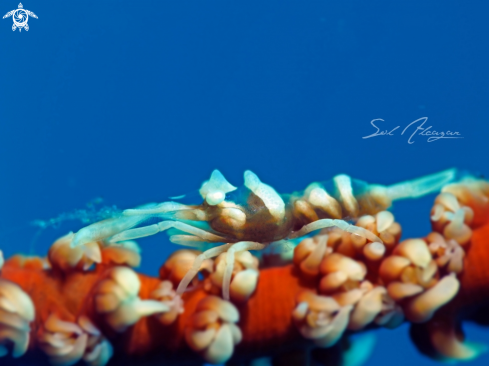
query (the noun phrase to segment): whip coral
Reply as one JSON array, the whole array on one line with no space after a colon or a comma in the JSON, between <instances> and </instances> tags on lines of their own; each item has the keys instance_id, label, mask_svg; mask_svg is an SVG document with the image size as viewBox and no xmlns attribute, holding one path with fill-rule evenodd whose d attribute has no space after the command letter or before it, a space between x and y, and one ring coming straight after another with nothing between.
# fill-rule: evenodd
<instances>
[{"instance_id":1,"label":"whip coral","mask_svg":"<svg viewBox=\"0 0 489 366\"><path fill-rule=\"evenodd\" d=\"M0 255L0 356L17 358L34 354L54 365L70 365L82 360L90 366L105 365L111 360L145 360L162 357L169 362L222 363L232 360L248 360L288 347L329 349L353 333L377 327L395 328L405 321L412 323L412 337L422 352L438 358L463 360L475 357L483 350L481 346L464 342L459 321L470 310L486 306L489 301L489 274L487 267L489 224L489 183L449 171L387 187L357 182L342 174L329 182L311 184L305 191L282 196L250 172L245 173L245 188L235 188L216 170L200 190L202 205L173 202L143 206L89 226L59 239L51 246L47 258L15 256L4 261ZM226 243L203 252L193 249L183 249L172 254L161 267L158 279L134 272L141 259L138 245L132 240L169 229L172 241L185 244ZM387 209L393 200L416 197L438 191L430 216L433 231L424 237L401 240L402 226ZM296 243L294 251L264 252L259 259L248 251L265 248L275 241ZM151 217L164 220L154 225L138 227ZM317 230L316 236L300 238Z\"/></svg>"}]
</instances>

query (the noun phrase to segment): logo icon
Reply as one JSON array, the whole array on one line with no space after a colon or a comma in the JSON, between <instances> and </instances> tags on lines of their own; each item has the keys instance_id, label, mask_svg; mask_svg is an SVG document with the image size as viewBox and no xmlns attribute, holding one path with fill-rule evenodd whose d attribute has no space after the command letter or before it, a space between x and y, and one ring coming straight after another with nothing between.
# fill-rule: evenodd
<instances>
[{"instance_id":1,"label":"logo icon","mask_svg":"<svg viewBox=\"0 0 489 366\"><path fill-rule=\"evenodd\" d=\"M11 11L4 15L3 18L4 19L8 17L12 16L13 20L12 30L15 31L18 27L19 33L23 27L27 32L29 29L29 27L27 23L28 21L29 16L33 17L37 19L39 17L32 12L28 10L24 9L22 3L19 3L18 8Z\"/></svg>"}]
</instances>

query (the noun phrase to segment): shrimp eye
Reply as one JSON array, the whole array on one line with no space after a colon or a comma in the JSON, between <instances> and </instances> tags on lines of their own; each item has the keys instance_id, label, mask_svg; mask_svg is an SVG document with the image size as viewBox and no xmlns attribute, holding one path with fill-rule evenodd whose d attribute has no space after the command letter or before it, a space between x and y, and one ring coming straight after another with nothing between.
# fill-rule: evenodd
<instances>
[{"instance_id":1,"label":"shrimp eye","mask_svg":"<svg viewBox=\"0 0 489 366\"><path fill-rule=\"evenodd\" d=\"M212 206L217 205L225 200L225 193L221 191L216 191L214 192L208 193L205 198L206 202L210 205Z\"/></svg>"},{"instance_id":2,"label":"shrimp eye","mask_svg":"<svg viewBox=\"0 0 489 366\"><path fill-rule=\"evenodd\" d=\"M236 190L236 187L232 186L218 170L214 170L212 173L209 181L204 182L199 192L209 205L213 206L218 204L224 201L226 193Z\"/></svg>"}]
</instances>

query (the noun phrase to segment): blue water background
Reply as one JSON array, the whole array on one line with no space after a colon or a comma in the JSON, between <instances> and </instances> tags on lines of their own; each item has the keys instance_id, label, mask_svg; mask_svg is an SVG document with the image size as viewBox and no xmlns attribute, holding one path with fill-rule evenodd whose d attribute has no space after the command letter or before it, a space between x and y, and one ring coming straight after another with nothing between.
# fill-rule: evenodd
<instances>
[{"instance_id":1,"label":"blue water background","mask_svg":"<svg viewBox=\"0 0 489 366\"><path fill-rule=\"evenodd\" d=\"M252 169L261 179L283 193L304 189L309 183L345 173L368 182L390 184L455 166L488 176L489 88L488 1L240 1L25 1L23 7L36 13L40 19L29 18L30 31L11 31L12 18L0 20L0 246L7 257L17 252L43 254L54 239L81 226L75 220L41 230L30 224L35 219L47 220L83 208L100 196L103 205L125 208L148 202L158 202L199 188L214 168L219 168L233 185L241 185L243 170ZM377 347L367 365L431 365L435 363L418 354L408 339L406 326L396 331L379 331ZM430 229L428 216L433 197L396 204L394 211L404 229L405 237L424 236ZM142 271L154 275L169 253L176 249L163 234L139 241L143 249ZM420 117L428 117L427 125L438 131L458 131L464 139L447 139L430 142L423 136L414 136L412 145L407 142L414 128L401 135L403 128ZM379 125L388 130L401 125L392 135L361 139L375 132L369 121L380 117ZM489 343L489 330L469 327L468 338ZM16 1L0 1L2 15L17 7ZM472 366L488 364L488 355L472 362Z\"/></svg>"}]
</instances>

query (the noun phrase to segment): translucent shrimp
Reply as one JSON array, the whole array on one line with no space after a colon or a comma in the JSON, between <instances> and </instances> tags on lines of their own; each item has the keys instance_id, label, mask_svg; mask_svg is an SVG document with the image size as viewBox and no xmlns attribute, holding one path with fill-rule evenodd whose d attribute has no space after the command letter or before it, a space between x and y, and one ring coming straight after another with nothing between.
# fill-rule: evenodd
<instances>
[{"instance_id":1,"label":"translucent shrimp","mask_svg":"<svg viewBox=\"0 0 489 366\"><path fill-rule=\"evenodd\" d=\"M338 175L329 181L310 184L304 191L280 196L271 186L264 183L251 171L244 172L244 185L240 187L232 186L218 170L214 170L209 180L203 183L198 193L203 203L183 204L187 197L180 197L174 201L146 205L138 208L125 210L120 216L96 223L80 230L73 240L74 246L93 241L106 241L112 243L135 239L156 234L170 229L170 241L178 244L195 246L200 243L225 243L207 250L197 257L192 268L182 280L176 292L182 294L192 279L197 273L203 261L225 252L227 260L223 284L223 297L229 300L229 286L233 269L235 252L247 250L261 250L273 242L301 237L317 230L333 227L361 236L372 242L383 243L376 235L365 229L346 222L364 215L373 215L390 207L393 201L408 198L414 198L438 191L445 185L455 180L458 174L455 168L421 178L388 186L374 185L352 179L346 175ZM153 225L137 227L150 219L163 220Z\"/></svg>"}]
</instances>

